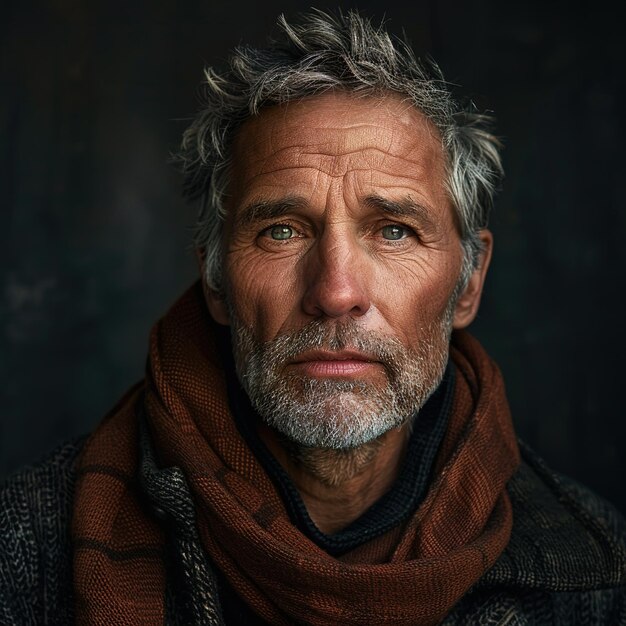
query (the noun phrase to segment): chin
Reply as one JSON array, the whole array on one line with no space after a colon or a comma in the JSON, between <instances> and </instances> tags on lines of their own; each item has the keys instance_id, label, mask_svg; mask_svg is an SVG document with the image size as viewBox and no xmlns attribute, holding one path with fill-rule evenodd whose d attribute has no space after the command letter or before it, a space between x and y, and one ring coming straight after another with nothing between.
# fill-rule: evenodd
<instances>
[{"instance_id":1,"label":"chin","mask_svg":"<svg viewBox=\"0 0 626 626\"><path fill-rule=\"evenodd\" d=\"M397 413L381 407L379 403L365 400L361 391L336 394L322 399L308 397L306 401L298 401L293 398L288 402L273 403L271 407L259 407L261 414L268 425L277 430L290 440L302 446L326 449L352 449L366 444L379 438L388 431L405 423L411 416L402 416Z\"/></svg>"}]
</instances>

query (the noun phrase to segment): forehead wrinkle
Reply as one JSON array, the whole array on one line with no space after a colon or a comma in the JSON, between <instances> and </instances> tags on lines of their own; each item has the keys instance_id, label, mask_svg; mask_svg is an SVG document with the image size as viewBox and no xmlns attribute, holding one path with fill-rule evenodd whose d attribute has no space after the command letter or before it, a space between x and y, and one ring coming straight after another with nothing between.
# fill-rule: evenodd
<instances>
[{"instance_id":1,"label":"forehead wrinkle","mask_svg":"<svg viewBox=\"0 0 626 626\"><path fill-rule=\"evenodd\" d=\"M252 155L260 153L259 161L271 154L280 155L283 151L294 150L305 152L310 147L314 147L316 153L332 155L348 152L361 151L364 144L381 144L384 137L387 151L393 144L397 131L386 129L371 125L383 132L373 132L367 136L354 132L341 132L346 130L359 131L357 126L345 128L341 127L332 128L328 127L308 127L304 129L300 126L281 127L279 132L274 132L272 128L261 128L257 138L251 140L248 132L240 132L235 139L235 145L237 150ZM281 146L275 150L274 145ZM323 151L318 150L320 146Z\"/></svg>"},{"instance_id":2,"label":"forehead wrinkle","mask_svg":"<svg viewBox=\"0 0 626 626\"><path fill-rule=\"evenodd\" d=\"M282 128L278 140L278 144L284 138L298 137L298 141L295 145L289 144L284 148L301 148L304 154L311 145L315 148L314 153L334 155L355 152L363 152L367 150L377 150L390 155L395 152L396 158L405 158L412 161L409 155L416 150L416 145L407 145L406 139L419 136L415 123L400 122L402 129L386 127L382 124L348 124L344 126L334 127L326 126L301 128L296 126L293 131L289 128ZM420 142L420 150L425 148L437 158L443 157L443 147L437 130L431 124L425 123L428 140ZM320 141L325 132L337 132L335 136L325 141ZM364 135L358 132L364 128L372 129L370 134ZM328 145L330 152L324 151Z\"/></svg>"},{"instance_id":3,"label":"forehead wrinkle","mask_svg":"<svg viewBox=\"0 0 626 626\"><path fill-rule=\"evenodd\" d=\"M358 134L354 137L347 137L338 129L339 136L335 136L324 140L324 131L331 129L322 128L314 133L310 128L305 131L296 129L292 132L288 129L283 128L279 135L270 131L262 133L261 138L253 142L243 141L247 134L240 134L236 140L238 151L252 162L261 162L269 158L282 156L286 152L293 151L300 154L310 154L331 156L362 153L368 151L376 151L413 161L409 156L416 147L411 145L403 145L407 136L411 137L413 133L409 129L406 134L396 129L388 129L380 128L380 132L376 132L364 137ZM429 151L437 152L439 142L433 142Z\"/></svg>"},{"instance_id":4,"label":"forehead wrinkle","mask_svg":"<svg viewBox=\"0 0 626 626\"><path fill-rule=\"evenodd\" d=\"M418 193L413 185L422 178L418 175L402 175L398 173L390 173L378 171L373 168L367 167L351 169L344 173L333 174L312 166L305 166L303 165L276 169L254 175L246 179L244 184L249 184L255 181L256 179L286 171L293 170L310 170L315 177L316 184L319 184L320 176L326 176L333 179L344 178L352 174L364 173L368 176L368 180L371 187L401 188L405 188L412 193ZM312 187L308 182L306 187ZM272 186L271 181L267 185Z\"/></svg>"},{"instance_id":5,"label":"forehead wrinkle","mask_svg":"<svg viewBox=\"0 0 626 626\"><path fill-rule=\"evenodd\" d=\"M330 106L322 97L311 98L308 106L280 107L269 109L240 129L235 141L238 145L233 153L233 188L241 200L262 196L272 198L295 194L309 198L308 204L313 206L318 190L322 191L326 184L342 184L336 179L354 176L354 182L358 182L358 193L350 198L358 205L368 192L377 193L396 198L407 192L427 204L439 208L439 200L448 207L448 197L444 194L445 158L438 131L411 106L402 107L399 116L393 107L362 107L362 101L345 100L343 107Z\"/></svg>"},{"instance_id":6,"label":"forehead wrinkle","mask_svg":"<svg viewBox=\"0 0 626 626\"><path fill-rule=\"evenodd\" d=\"M277 141L279 145L284 139L297 138L301 141L317 143L324 132L344 134L360 134L365 129L372 128L372 134L380 141L385 136L389 137L393 144L393 136L399 136L402 143L407 135L412 135L411 128L418 135L426 129L429 138L440 145L440 135L438 130L422 111L391 93L381 97L361 98L352 98L346 93L337 98L322 94L296 102L292 102L267 108L258 116L248 119L237 132L235 142L241 146L245 142L254 149ZM363 109L364 105L368 110L366 121L350 121L359 116L355 109ZM326 111L321 120L318 111ZM334 123L337 117L342 119L341 123ZM390 128L390 119L397 128Z\"/></svg>"},{"instance_id":7,"label":"forehead wrinkle","mask_svg":"<svg viewBox=\"0 0 626 626\"><path fill-rule=\"evenodd\" d=\"M284 171L304 169L314 169L332 177L342 176L351 171L357 172L370 171L374 174L392 175L398 177L418 180L426 174L427 167L423 162L391 154L379 148L366 148L368 149L348 151L341 153L309 152L299 152L289 163L274 167L247 168L245 163L239 163L244 172L257 169L255 173L244 177L246 181L252 181L263 175L269 175ZM414 176L399 175L397 166L409 164L414 167ZM256 162L270 165L273 160L281 160L280 153L274 153ZM363 160L366 165L353 164L353 160Z\"/></svg>"}]
</instances>

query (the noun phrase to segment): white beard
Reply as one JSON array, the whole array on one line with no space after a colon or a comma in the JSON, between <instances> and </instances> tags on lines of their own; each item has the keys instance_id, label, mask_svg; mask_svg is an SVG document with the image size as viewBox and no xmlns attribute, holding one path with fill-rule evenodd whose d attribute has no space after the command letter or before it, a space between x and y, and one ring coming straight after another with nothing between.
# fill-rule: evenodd
<instances>
[{"instance_id":1,"label":"white beard","mask_svg":"<svg viewBox=\"0 0 626 626\"><path fill-rule=\"evenodd\" d=\"M365 330L353 319L340 323L316 320L299 330L284 334L266 343L256 341L251 329L243 325L231 310L232 338L237 374L255 409L267 424L301 446L326 449L348 449L358 447L411 420L425 403L441 382L447 363L455 297L440 319L422 332L426 339L420 341L415 350L409 350L396 338ZM334 351L350 349L373 355L384 367L386 383L381 386L362 380L317 379L285 373L284 367L297 356L307 351L321 349Z\"/></svg>"}]
</instances>

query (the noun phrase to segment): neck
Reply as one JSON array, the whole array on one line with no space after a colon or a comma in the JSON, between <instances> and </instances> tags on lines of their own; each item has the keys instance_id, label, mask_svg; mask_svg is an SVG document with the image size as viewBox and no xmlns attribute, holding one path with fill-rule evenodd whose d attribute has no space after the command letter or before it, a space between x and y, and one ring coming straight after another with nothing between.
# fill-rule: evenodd
<instances>
[{"instance_id":1,"label":"neck","mask_svg":"<svg viewBox=\"0 0 626 626\"><path fill-rule=\"evenodd\" d=\"M276 431L261 423L258 434L286 472L297 488L311 518L320 531L326 534L333 534L350 525L389 490L397 477L403 460L410 432L410 424L389 431L377 439L356 448L337 450L305 447L288 440Z\"/></svg>"}]
</instances>

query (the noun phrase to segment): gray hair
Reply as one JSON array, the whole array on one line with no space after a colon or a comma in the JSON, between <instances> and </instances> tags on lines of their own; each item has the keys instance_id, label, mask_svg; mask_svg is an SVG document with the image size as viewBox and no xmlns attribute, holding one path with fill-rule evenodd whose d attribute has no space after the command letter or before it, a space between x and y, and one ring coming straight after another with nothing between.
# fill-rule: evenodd
<instances>
[{"instance_id":1,"label":"gray hair","mask_svg":"<svg viewBox=\"0 0 626 626\"><path fill-rule=\"evenodd\" d=\"M457 215L464 254L458 292L464 288L478 262L482 248L478 232L487 225L495 190L503 173L499 153L500 143L490 131L491 118L461 105L455 100L438 67L432 62L427 65L418 62L406 41L393 38L381 26L377 27L354 11L333 15L315 10L303 16L298 24L289 24L283 16L278 18L279 36L265 49L242 47L234 49L228 71L220 75L211 68L206 68L203 86L204 105L184 134L179 152L175 157L183 171L185 195L201 202L194 240L204 256L206 285L217 292L222 292L222 228L225 217L224 198L229 182L232 143L235 133L247 118L258 115L264 108L334 90L382 97L390 93L398 94L426 115L439 131L446 160L446 188Z\"/></svg>"}]
</instances>

